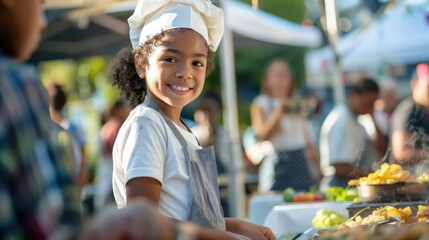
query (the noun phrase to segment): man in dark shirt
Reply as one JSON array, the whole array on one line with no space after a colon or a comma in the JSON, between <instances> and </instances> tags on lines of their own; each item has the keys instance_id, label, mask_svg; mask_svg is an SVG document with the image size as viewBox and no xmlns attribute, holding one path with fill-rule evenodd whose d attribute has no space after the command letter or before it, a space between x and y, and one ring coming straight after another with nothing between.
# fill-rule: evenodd
<instances>
[{"instance_id":1,"label":"man in dark shirt","mask_svg":"<svg viewBox=\"0 0 429 240\"><path fill-rule=\"evenodd\" d=\"M429 115L429 64L419 64L416 69L416 73L411 82L412 95L401 103L394 112L392 120L392 134L391 138L392 144L392 152L395 161L410 169L413 169L415 174L419 174L428 165L429 159Z\"/></svg>"}]
</instances>

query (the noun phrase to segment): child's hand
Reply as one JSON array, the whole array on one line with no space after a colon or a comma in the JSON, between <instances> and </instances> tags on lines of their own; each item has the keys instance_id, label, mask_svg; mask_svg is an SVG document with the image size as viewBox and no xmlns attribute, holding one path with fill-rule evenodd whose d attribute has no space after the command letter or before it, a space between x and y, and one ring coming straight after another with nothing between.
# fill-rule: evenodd
<instances>
[{"instance_id":1,"label":"child's hand","mask_svg":"<svg viewBox=\"0 0 429 240\"><path fill-rule=\"evenodd\" d=\"M237 219L229 218L224 220L226 220L226 225L227 231L228 231L242 235L248 237L253 240L275 240L276 238L272 231L269 228L251 223L243 220Z\"/></svg>"}]
</instances>

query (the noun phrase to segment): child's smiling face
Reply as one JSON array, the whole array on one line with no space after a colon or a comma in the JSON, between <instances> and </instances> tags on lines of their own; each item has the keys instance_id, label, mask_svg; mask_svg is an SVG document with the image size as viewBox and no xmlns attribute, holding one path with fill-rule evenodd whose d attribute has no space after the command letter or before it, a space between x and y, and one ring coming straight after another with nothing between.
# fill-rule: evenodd
<instances>
[{"instance_id":1,"label":"child's smiling face","mask_svg":"<svg viewBox=\"0 0 429 240\"><path fill-rule=\"evenodd\" d=\"M171 31L167 31L158 45L153 48L153 51L148 60L149 66L144 72L148 93L160 105L169 106L180 110L186 105L197 98L201 93L204 85L206 74L208 49L207 44L204 38L194 31L189 29L178 29Z\"/></svg>"}]
</instances>

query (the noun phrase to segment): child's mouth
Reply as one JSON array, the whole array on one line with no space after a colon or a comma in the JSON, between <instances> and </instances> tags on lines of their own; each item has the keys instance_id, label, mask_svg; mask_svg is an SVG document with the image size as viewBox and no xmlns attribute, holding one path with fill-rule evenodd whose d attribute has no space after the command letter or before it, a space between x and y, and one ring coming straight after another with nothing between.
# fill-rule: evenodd
<instances>
[{"instance_id":1,"label":"child's mouth","mask_svg":"<svg viewBox=\"0 0 429 240\"><path fill-rule=\"evenodd\" d=\"M174 93L183 95L184 94L188 93L192 88L187 87L183 87L174 85L168 85L169 87Z\"/></svg>"}]
</instances>

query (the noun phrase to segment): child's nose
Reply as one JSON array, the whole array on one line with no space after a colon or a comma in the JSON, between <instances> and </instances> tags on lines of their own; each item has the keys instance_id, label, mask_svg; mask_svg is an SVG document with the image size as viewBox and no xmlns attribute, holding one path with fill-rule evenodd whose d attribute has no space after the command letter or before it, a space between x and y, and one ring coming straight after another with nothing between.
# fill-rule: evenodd
<instances>
[{"instance_id":1,"label":"child's nose","mask_svg":"<svg viewBox=\"0 0 429 240\"><path fill-rule=\"evenodd\" d=\"M176 75L177 78L190 78L191 76L191 67L189 66L185 63L180 63L182 64L178 64Z\"/></svg>"}]
</instances>

